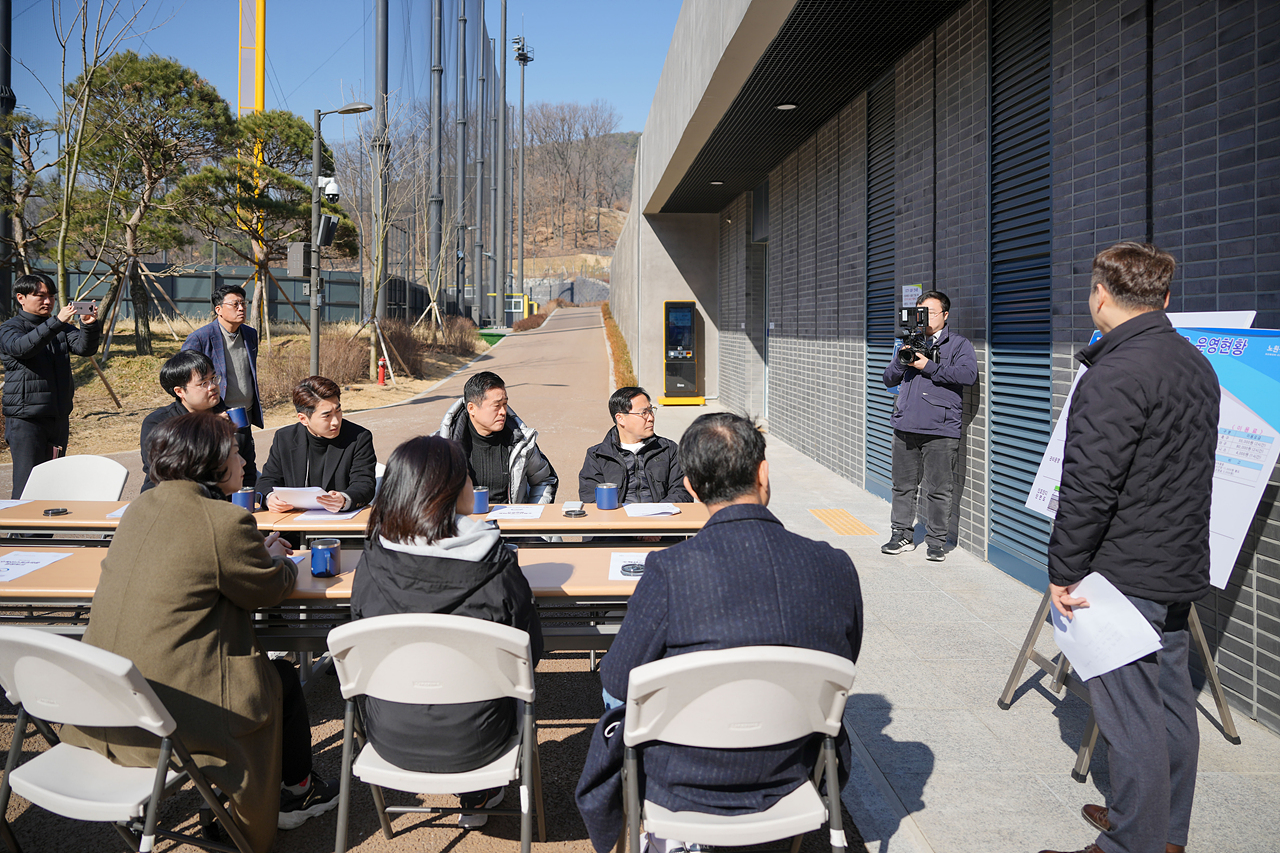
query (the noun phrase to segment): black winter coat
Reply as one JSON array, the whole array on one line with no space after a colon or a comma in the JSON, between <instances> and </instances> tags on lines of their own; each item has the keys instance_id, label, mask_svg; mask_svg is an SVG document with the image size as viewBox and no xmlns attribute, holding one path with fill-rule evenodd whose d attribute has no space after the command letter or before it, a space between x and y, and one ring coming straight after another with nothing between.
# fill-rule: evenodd
<instances>
[{"instance_id":1,"label":"black winter coat","mask_svg":"<svg viewBox=\"0 0 1280 853\"><path fill-rule=\"evenodd\" d=\"M351 607L353 619L400 613L435 613L468 616L518 628L528 632L535 664L540 658L544 646L532 593L512 550L499 541L482 561L423 556L388 549L375 539L370 539L358 564L352 589ZM363 712L367 734L381 756L396 766L419 772L466 772L496 760L517 730L516 704L513 698L452 705L415 705L365 698Z\"/></svg>"},{"instance_id":2,"label":"black winter coat","mask_svg":"<svg viewBox=\"0 0 1280 853\"><path fill-rule=\"evenodd\" d=\"M1209 587L1209 523L1220 405L1220 385L1208 360L1172 327L1164 311L1151 311L1124 322L1076 355L1089 369L1081 376L1071 401L1057 513L1049 547L1048 571L1053 584L1067 586L1097 571L1127 595L1160 602L1190 602L1202 597Z\"/></svg>"},{"instance_id":3,"label":"black winter coat","mask_svg":"<svg viewBox=\"0 0 1280 853\"><path fill-rule=\"evenodd\" d=\"M0 325L0 358L5 368L2 415L7 418L37 419L44 418L67 418L73 406L73 384L69 355L90 356L97 352L101 324L96 322L79 328L61 321L55 315L44 318L20 310L16 315Z\"/></svg>"},{"instance_id":4,"label":"black winter coat","mask_svg":"<svg viewBox=\"0 0 1280 853\"><path fill-rule=\"evenodd\" d=\"M579 499L587 503L595 503L595 487L602 483L617 483L619 487L619 503L635 502L637 485L629 481L616 426L606 434L601 443L588 449L579 476ZM683 485L683 473L678 457L678 444L668 439L653 435L641 448L636 459L642 465L652 492L652 502L692 502L693 498Z\"/></svg>"}]
</instances>

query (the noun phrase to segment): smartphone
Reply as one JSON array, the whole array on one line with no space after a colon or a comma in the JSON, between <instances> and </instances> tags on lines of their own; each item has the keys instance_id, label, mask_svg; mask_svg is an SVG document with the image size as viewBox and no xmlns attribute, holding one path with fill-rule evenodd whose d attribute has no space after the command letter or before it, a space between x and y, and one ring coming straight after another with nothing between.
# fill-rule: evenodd
<instances>
[{"instance_id":1,"label":"smartphone","mask_svg":"<svg viewBox=\"0 0 1280 853\"><path fill-rule=\"evenodd\" d=\"M89 301L73 301L71 304L76 313L82 316L88 316L93 313L96 302L91 300Z\"/></svg>"}]
</instances>

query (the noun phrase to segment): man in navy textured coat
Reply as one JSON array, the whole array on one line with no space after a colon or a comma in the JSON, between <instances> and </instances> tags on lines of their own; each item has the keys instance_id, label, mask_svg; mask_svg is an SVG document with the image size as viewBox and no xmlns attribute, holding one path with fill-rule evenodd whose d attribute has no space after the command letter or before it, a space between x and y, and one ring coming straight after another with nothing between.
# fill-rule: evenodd
<instances>
[{"instance_id":1,"label":"man in navy textured coat","mask_svg":"<svg viewBox=\"0 0 1280 853\"><path fill-rule=\"evenodd\" d=\"M600 669L607 704L625 701L630 670L648 662L690 652L755 645L793 646L832 653L857 661L863 630L862 602L857 572L847 553L789 532L766 507L770 494L764 437L750 420L725 412L699 417L683 435L679 449L687 489L707 506L711 518L696 537L650 555L618 634ZM656 744L644 747L642 797L668 809L718 814L748 813L763 810L799 786L811 773L820 743L804 739L777 747L722 751ZM620 786L610 786L596 736L577 798L596 850L611 848L621 828ZM837 746L847 761L848 739L842 730Z\"/></svg>"},{"instance_id":2,"label":"man in navy textured coat","mask_svg":"<svg viewBox=\"0 0 1280 853\"><path fill-rule=\"evenodd\" d=\"M1199 742L1195 692L1188 667L1190 609L1209 589L1211 487L1215 470L1221 390L1209 360L1174 329L1165 313L1175 258L1150 244L1122 242L1100 252L1093 262L1089 309L1102 337L1076 355L1088 368L1076 385L1069 412L1058 510L1048 552L1050 595L1055 607L1067 618L1088 602L1074 594L1074 585L1091 573L1101 574L1127 598L1162 638L1162 650L1086 681L1098 728L1109 744L1110 806L1085 805L1081 813L1101 834L1080 853L1182 853L1187 843L1197 770Z\"/></svg>"}]
</instances>

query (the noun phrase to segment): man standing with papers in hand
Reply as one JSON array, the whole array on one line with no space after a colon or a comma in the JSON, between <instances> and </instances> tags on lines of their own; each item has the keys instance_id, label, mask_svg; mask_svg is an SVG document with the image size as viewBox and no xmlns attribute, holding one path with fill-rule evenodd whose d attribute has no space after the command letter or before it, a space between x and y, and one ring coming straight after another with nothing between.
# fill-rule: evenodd
<instances>
[{"instance_id":1,"label":"man standing with papers in hand","mask_svg":"<svg viewBox=\"0 0 1280 853\"><path fill-rule=\"evenodd\" d=\"M257 489L266 496L267 508L274 512L289 511L295 507L270 492L275 488L317 487L326 490L317 499L323 508L333 513L356 509L371 502L375 493L377 461L371 432L364 427L343 420L339 386L327 377L313 376L300 381L293 391L292 397L298 416L298 423L278 429Z\"/></svg>"},{"instance_id":2,"label":"man standing with papers in hand","mask_svg":"<svg viewBox=\"0 0 1280 853\"><path fill-rule=\"evenodd\" d=\"M1071 401L1058 509L1049 548L1050 595L1055 608L1066 617L1089 602L1072 594L1071 587L1093 571L1108 579L1151 624L1162 640L1161 650L1086 681L1098 727L1108 743L1112 793L1108 807L1085 805L1081 813L1102 834L1081 853L1182 853L1187 842L1196 777L1199 741L1193 688L1188 667L1190 607L1209 589L1209 526L1220 397L1219 382L1207 359L1173 328L1164 312L1175 267L1174 257L1149 244L1121 242L1099 253L1093 262L1089 309L1102 337L1076 355L1089 369L1081 376Z\"/></svg>"}]
</instances>

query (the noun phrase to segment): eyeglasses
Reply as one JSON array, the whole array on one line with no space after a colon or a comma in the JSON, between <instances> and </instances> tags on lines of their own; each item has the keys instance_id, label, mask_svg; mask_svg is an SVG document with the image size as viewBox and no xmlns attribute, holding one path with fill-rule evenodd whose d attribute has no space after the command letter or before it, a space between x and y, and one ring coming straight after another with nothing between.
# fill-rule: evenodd
<instances>
[{"instance_id":1,"label":"eyeglasses","mask_svg":"<svg viewBox=\"0 0 1280 853\"><path fill-rule=\"evenodd\" d=\"M196 388L202 388L209 390L220 387L221 381L221 377L216 374L212 376L201 380L187 383L187 387Z\"/></svg>"},{"instance_id":2,"label":"eyeglasses","mask_svg":"<svg viewBox=\"0 0 1280 853\"><path fill-rule=\"evenodd\" d=\"M233 311L243 311L246 307L246 302L242 300L232 301L221 303L221 307L227 308Z\"/></svg>"},{"instance_id":3,"label":"eyeglasses","mask_svg":"<svg viewBox=\"0 0 1280 853\"><path fill-rule=\"evenodd\" d=\"M640 416L643 418L656 418L656 410L652 407L647 408L633 412L624 412L623 414L635 415Z\"/></svg>"}]
</instances>

